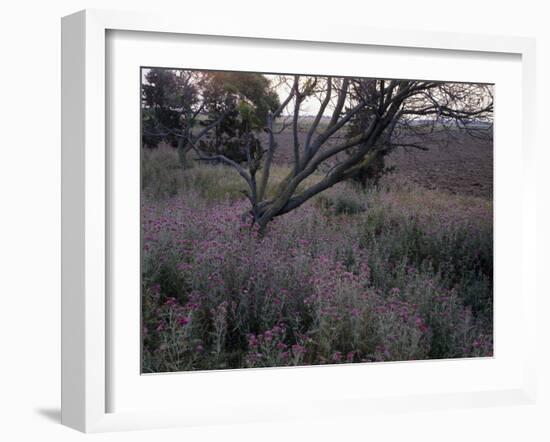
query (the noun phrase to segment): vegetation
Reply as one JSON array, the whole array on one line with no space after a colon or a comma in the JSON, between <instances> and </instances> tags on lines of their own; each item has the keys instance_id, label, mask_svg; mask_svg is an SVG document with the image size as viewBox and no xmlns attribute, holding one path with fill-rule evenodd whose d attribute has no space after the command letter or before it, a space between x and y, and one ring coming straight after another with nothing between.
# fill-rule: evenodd
<instances>
[{"instance_id":1,"label":"vegetation","mask_svg":"<svg viewBox=\"0 0 550 442\"><path fill-rule=\"evenodd\" d=\"M487 200L439 193L392 181L371 192L343 183L272 223L269 235L260 236L242 216L247 204L238 185L243 185L230 167L199 165L187 172L171 197L153 197L154 189L171 188L173 180L167 175L146 175L142 213L143 239L143 371L148 372L314 364L487 356L492 355L492 206ZM166 157L159 154L145 158L149 171L166 166ZM284 169L276 175L284 180Z\"/></svg>"},{"instance_id":2,"label":"vegetation","mask_svg":"<svg viewBox=\"0 0 550 442\"><path fill-rule=\"evenodd\" d=\"M148 372L491 356L493 351L493 232L491 200L424 187L414 181L426 171L419 166L413 179L399 174L399 167L385 165L397 148L420 150L468 139L492 137L492 86L427 81L307 76L266 76L259 74L147 69L142 90L142 330L142 371ZM443 174L450 168L432 167L426 175ZM314 103L315 112L305 116L303 110ZM449 179L463 178L447 172Z\"/></svg>"}]
</instances>

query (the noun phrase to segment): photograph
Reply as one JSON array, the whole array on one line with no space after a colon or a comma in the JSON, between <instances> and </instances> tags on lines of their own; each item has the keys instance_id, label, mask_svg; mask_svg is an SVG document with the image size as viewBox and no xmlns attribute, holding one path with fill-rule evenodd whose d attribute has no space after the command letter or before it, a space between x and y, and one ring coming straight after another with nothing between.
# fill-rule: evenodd
<instances>
[{"instance_id":1,"label":"photograph","mask_svg":"<svg viewBox=\"0 0 550 442\"><path fill-rule=\"evenodd\" d=\"M141 323L141 374L175 372L493 357L493 164L494 84L424 79L376 78L297 73L219 71L182 67L142 66L139 72L140 127Z\"/></svg>"}]
</instances>

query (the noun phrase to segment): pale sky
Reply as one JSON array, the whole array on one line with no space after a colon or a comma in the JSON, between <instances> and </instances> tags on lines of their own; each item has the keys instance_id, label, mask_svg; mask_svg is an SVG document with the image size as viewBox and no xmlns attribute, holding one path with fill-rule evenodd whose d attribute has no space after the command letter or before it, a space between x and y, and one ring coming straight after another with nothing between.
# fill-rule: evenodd
<instances>
[{"instance_id":1,"label":"pale sky","mask_svg":"<svg viewBox=\"0 0 550 442\"><path fill-rule=\"evenodd\" d=\"M280 102L283 102L288 96L293 80L293 75L265 74L263 75L269 79L272 85L277 85L275 89L279 96ZM302 116L311 115L316 115L322 102L316 97L309 97L301 104L300 113ZM293 114L294 106L294 100L291 100L283 112L283 116ZM324 113L325 116L331 116L333 107L331 102L327 107ZM142 82L145 82L145 76L150 69L144 68L142 70ZM304 74L304 78L308 77ZM178 70L176 69L168 69L171 70Z\"/></svg>"},{"instance_id":2,"label":"pale sky","mask_svg":"<svg viewBox=\"0 0 550 442\"><path fill-rule=\"evenodd\" d=\"M282 103L288 96L293 78L292 76L274 75L263 75L267 78L274 84L278 83L280 81L280 77L286 77L290 83L290 85L286 84L281 84L276 90ZM300 115L316 115L319 110L321 103L316 97L309 97L301 104L300 111ZM294 105L294 99L287 106L283 114L284 115L293 113ZM324 115L327 116L331 114L331 106L329 105L325 111Z\"/></svg>"}]
</instances>

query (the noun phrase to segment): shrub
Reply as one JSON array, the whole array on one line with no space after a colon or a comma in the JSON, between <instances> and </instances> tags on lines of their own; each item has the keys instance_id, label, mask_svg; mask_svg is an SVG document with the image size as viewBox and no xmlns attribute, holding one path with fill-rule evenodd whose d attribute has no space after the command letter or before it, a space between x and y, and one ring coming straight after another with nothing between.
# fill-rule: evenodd
<instances>
[{"instance_id":1,"label":"shrub","mask_svg":"<svg viewBox=\"0 0 550 442\"><path fill-rule=\"evenodd\" d=\"M356 192L348 186L341 185L321 194L317 197L317 201L320 207L330 212L335 215L343 215L341 214L351 215L360 213L366 211L366 201L362 191Z\"/></svg>"}]
</instances>

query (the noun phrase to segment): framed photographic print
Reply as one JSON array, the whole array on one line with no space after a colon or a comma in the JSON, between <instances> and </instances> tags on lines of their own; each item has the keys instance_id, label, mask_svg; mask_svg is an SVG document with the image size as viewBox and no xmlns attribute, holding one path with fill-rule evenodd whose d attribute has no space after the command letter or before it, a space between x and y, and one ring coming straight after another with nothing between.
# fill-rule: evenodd
<instances>
[{"instance_id":1,"label":"framed photographic print","mask_svg":"<svg viewBox=\"0 0 550 442\"><path fill-rule=\"evenodd\" d=\"M63 19L63 238L62 422L83 432L342 415L363 415L375 410L413 410L419 407L456 407L525 403L534 399L533 347L535 294L527 260L534 241L530 168L532 111L525 104L534 99L534 43L529 39L340 28L320 33L309 27L281 30L197 22L183 26L169 17L86 10Z\"/></svg>"}]
</instances>

